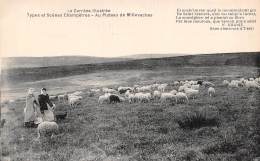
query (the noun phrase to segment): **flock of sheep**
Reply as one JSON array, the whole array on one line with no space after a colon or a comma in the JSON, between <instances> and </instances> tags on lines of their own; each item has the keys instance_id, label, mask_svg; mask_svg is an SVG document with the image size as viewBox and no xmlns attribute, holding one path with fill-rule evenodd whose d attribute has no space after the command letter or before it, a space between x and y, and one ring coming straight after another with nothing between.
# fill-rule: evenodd
<instances>
[{"instance_id":1,"label":"flock of sheep","mask_svg":"<svg viewBox=\"0 0 260 161\"><path fill-rule=\"evenodd\" d=\"M216 94L215 88L215 84L211 82L207 81L201 81L187 80L185 81L175 81L170 85L165 83L161 84L156 83L148 85L140 86L142 85L135 85L132 87L123 87L121 86L116 89L109 88L95 89L90 89L89 93L93 95L99 94L98 100L98 104L109 103L117 103L121 102L136 103L144 103L149 102L152 100L157 101L162 103L169 102L181 103L185 103L189 102L189 99L193 99L197 98L202 88L207 90L208 97L212 97ZM221 85L231 88L240 88L244 87L249 90L250 89L260 89L260 77L256 78L250 78L248 79L242 78L238 80L232 80L230 81L224 80ZM67 102L72 107L74 107L81 103L83 92L77 90L76 92L69 94L66 93L62 95L54 96L50 96L50 99L58 99L59 102ZM57 123L53 122L43 122L38 127L38 138L42 135L48 135L57 132L58 127Z\"/></svg>"},{"instance_id":2,"label":"flock of sheep","mask_svg":"<svg viewBox=\"0 0 260 161\"><path fill-rule=\"evenodd\" d=\"M238 80L232 80L229 82L228 80L224 80L223 83L223 85L228 87L231 88L240 88L244 87L248 90L255 89L260 89L260 77L256 78L248 78L250 79L241 78Z\"/></svg>"}]
</instances>

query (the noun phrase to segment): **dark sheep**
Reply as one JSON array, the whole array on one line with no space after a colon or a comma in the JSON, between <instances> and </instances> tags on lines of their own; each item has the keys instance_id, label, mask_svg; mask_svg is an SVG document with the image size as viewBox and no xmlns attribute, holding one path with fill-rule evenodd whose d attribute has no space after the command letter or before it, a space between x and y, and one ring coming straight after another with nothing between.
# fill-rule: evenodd
<instances>
[{"instance_id":1,"label":"dark sheep","mask_svg":"<svg viewBox=\"0 0 260 161\"><path fill-rule=\"evenodd\" d=\"M131 90L130 88L125 88L127 89L120 89L119 92L121 94L127 93L125 92L128 90L132 91Z\"/></svg>"},{"instance_id":2,"label":"dark sheep","mask_svg":"<svg viewBox=\"0 0 260 161\"><path fill-rule=\"evenodd\" d=\"M63 112L65 113L57 113L55 116L57 121L58 120L62 120L66 118L67 116L67 112Z\"/></svg>"},{"instance_id":3,"label":"dark sheep","mask_svg":"<svg viewBox=\"0 0 260 161\"><path fill-rule=\"evenodd\" d=\"M202 85L204 83L202 82L204 81L200 80L196 82L198 83L196 84Z\"/></svg>"},{"instance_id":4,"label":"dark sheep","mask_svg":"<svg viewBox=\"0 0 260 161\"><path fill-rule=\"evenodd\" d=\"M120 100L119 96L115 95L114 96L113 94L109 96L109 99L110 103L119 103L120 101Z\"/></svg>"}]
</instances>

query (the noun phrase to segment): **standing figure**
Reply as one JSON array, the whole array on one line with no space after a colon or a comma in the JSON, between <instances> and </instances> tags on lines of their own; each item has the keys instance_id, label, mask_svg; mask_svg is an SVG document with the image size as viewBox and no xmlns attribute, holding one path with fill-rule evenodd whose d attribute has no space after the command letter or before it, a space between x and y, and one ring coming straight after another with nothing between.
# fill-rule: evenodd
<instances>
[{"instance_id":1,"label":"standing figure","mask_svg":"<svg viewBox=\"0 0 260 161\"><path fill-rule=\"evenodd\" d=\"M50 101L49 96L46 91L46 88L42 88L41 90L41 94L38 97L38 102L39 100L41 114L43 115L43 121L54 121L54 115L53 111L55 107L55 104L54 104Z\"/></svg>"},{"instance_id":2,"label":"standing figure","mask_svg":"<svg viewBox=\"0 0 260 161\"><path fill-rule=\"evenodd\" d=\"M39 103L34 93L34 89L33 88L29 88L26 98L26 107L24 109L24 126L27 127L37 127L37 123L38 125L41 121L40 122L41 115L39 107Z\"/></svg>"}]
</instances>

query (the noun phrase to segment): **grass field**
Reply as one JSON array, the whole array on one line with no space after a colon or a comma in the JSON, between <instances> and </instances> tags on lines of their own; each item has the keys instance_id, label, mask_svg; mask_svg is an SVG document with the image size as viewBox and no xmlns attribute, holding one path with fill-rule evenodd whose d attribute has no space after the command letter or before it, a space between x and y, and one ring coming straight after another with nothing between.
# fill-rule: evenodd
<instances>
[{"instance_id":1,"label":"grass field","mask_svg":"<svg viewBox=\"0 0 260 161\"><path fill-rule=\"evenodd\" d=\"M58 122L60 127L59 132L53 139L40 143L34 140L37 136L36 129L28 129L23 127L23 109L25 105L24 100L17 100L2 109L1 117L7 119L7 123L1 130L1 142L2 160L58 161L95 160L115 161L154 160L160 160L164 161L173 160L179 161L184 160L204 161L208 160L249 161L260 156L259 140L260 120L260 90L248 91L242 88L229 90L221 85L222 81L258 75L259 68L251 67L223 67L178 67L161 70L133 70L105 71L82 75L68 77L60 79L52 79L41 81L5 85L6 98L16 98L24 96L28 87L33 87L39 89L43 86L47 87L49 93L54 94L81 89L84 93L82 104L75 108L70 116L64 120ZM117 87L121 85L148 84L154 83L155 81L172 84L174 80L186 80L189 79L202 79L210 81L216 84L216 97L208 98L206 89L202 88L199 97L186 104L174 104L168 103L164 104L154 101L147 103L132 103L106 104L98 105L97 101L99 94L90 97L86 92L92 87ZM207 120L197 126L180 126L180 122L200 121L198 115ZM63 106L57 102L57 106Z\"/></svg>"}]
</instances>

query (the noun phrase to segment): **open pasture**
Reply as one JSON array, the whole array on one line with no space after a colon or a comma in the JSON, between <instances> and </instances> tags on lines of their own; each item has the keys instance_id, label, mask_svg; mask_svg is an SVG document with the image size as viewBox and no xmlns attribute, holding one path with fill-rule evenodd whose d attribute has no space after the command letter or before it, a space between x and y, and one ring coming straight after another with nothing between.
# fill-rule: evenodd
<instances>
[{"instance_id":1,"label":"open pasture","mask_svg":"<svg viewBox=\"0 0 260 161\"><path fill-rule=\"evenodd\" d=\"M109 161L160 160L164 161L173 160L179 161L186 160L213 160L239 160L249 161L259 156L260 100L260 89L249 90L243 88L229 89L221 84L224 79L230 80L245 77L259 76L259 68L247 67L226 66L224 67L179 67L162 70L137 70L105 71L88 74L48 80L15 84L6 84L5 89L6 98L14 99L16 101L6 104L2 110L1 117L7 120L6 124L1 130L1 142L2 160L28 160L32 161L43 160L53 161L100 160ZM37 134L34 128L28 129L23 127L23 109L26 102L22 99L15 99L25 95L27 87L41 88L43 85L47 88L50 95L54 95L79 90L83 91L83 98L80 105L72 109L71 114L64 120L58 121L59 129L59 134L52 139L42 143L35 141ZM162 103L153 99L147 103L133 103L123 102L112 104L106 103L98 105L98 97L102 92L89 95L89 89L107 87L116 89L120 86L147 85L156 82L170 84L166 91L177 88L172 85L175 80L205 80L214 83L216 92L214 97L209 97L205 87L201 87L199 95L196 99L190 99L188 103L179 104L173 103ZM59 101L55 101L56 106L63 106Z\"/></svg>"}]
</instances>

